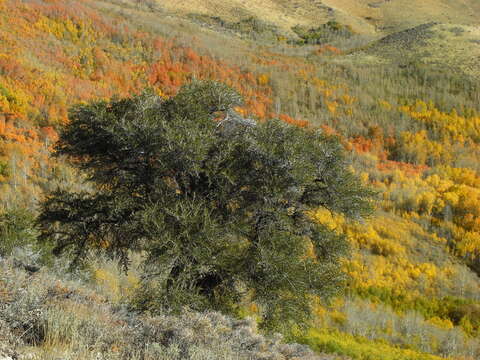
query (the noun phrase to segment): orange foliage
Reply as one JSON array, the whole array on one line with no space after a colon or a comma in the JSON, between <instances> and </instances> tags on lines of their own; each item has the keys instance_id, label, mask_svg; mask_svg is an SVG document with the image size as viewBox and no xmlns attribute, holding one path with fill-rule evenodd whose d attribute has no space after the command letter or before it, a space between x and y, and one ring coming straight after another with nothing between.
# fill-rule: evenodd
<instances>
[{"instance_id":1,"label":"orange foliage","mask_svg":"<svg viewBox=\"0 0 480 360\"><path fill-rule=\"evenodd\" d=\"M336 130L329 126L324 124L323 123L320 127L323 131L325 134L330 135L339 135Z\"/></svg>"},{"instance_id":2,"label":"orange foliage","mask_svg":"<svg viewBox=\"0 0 480 360\"><path fill-rule=\"evenodd\" d=\"M2 181L10 181L16 188L20 174L24 183L33 182L46 175L54 162L48 158L48 151L57 138L55 128L68 121L68 109L72 104L86 102L96 99L107 99L114 96L125 97L137 93L146 87L152 87L155 92L163 97L174 95L183 84L195 78L219 80L236 89L245 98L245 106L236 109L243 115L265 120L274 112L270 75L266 73L257 74L213 57L200 54L191 47L180 45L173 40L131 28L122 17L114 14L107 15L96 10L91 0L42 0L36 1L6 0L0 2L0 136L2 140L0 147L0 161L7 162L12 159L11 180L2 175ZM276 114L284 121L302 127L308 126L308 121L296 119L284 114ZM289 68L288 64L279 61L272 56L259 58L267 65Z\"/></svg>"},{"instance_id":3,"label":"orange foliage","mask_svg":"<svg viewBox=\"0 0 480 360\"><path fill-rule=\"evenodd\" d=\"M309 122L305 120L298 120L293 118L289 116L284 114L280 114L279 117L281 120L287 123L301 127L307 127L309 124Z\"/></svg>"},{"instance_id":4,"label":"orange foliage","mask_svg":"<svg viewBox=\"0 0 480 360\"><path fill-rule=\"evenodd\" d=\"M404 173L408 176L416 176L420 175L425 171L429 169L429 167L425 165L416 165L408 163L386 160L377 164L377 169L381 171L385 171L385 172L398 169Z\"/></svg>"},{"instance_id":5,"label":"orange foliage","mask_svg":"<svg viewBox=\"0 0 480 360\"><path fill-rule=\"evenodd\" d=\"M160 38L151 34L130 29L119 17L111 21L89 7L89 0L73 0L67 3L60 1L25 3L19 0L9 0L5 2L5 11L0 16L0 41L5 52L0 51L0 109L20 116L52 124L65 123L69 104L99 98L108 98L114 95L127 96L147 86L154 86L167 96L174 94L182 84L194 78L220 80L237 89L246 98L246 114L264 119L271 110L272 104L271 98L272 90L269 86L269 77L265 74L257 75L208 56L199 54L191 48L177 45L173 40ZM42 66L23 60L26 54L31 54ZM32 48L29 38L34 38L35 48ZM52 42L51 35L60 41ZM55 71L44 70L50 68Z\"/></svg>"},{"instance_id":6,"label":"orange foliage","mask_svg":"<svg viewBox=\"0 0 480 360\"><path fill-rule=\"evenodd\" d=\"M339 49L331 45L327 44L325 45L321 45L316 49L313 52L314 55L338 55L342 54L342 51Z\"/></svg>"}]
</instances>

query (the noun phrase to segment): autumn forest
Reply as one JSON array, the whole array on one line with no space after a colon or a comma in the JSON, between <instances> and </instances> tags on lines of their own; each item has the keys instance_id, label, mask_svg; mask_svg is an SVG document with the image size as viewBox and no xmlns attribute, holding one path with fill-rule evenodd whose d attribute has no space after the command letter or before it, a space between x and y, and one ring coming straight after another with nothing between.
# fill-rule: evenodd
<instances>
[{"instance_id":1,"label":"autumn forest","mask_svg":"<svg viewBox=\"0 0 480 360\"><path fill-rule=\"evenodd\" d=\"M244 104L235 106L236 114L263 123L276 119L307 131L317 129L338 139L346 155L349 170L374 192L374 212L364 219L354 220L321 207L308 212L308 218L347 238L351 253L340 260L345 282L343 292L326 302L316 298L313 323L308 329L294 327L283 331L284 341L306 344L314 351L332 358L396 360L479 359L480 351L480 79L441 63L432 65L410 56L371 63L365 61L381 42L371 46L357 30L339 21L316 29L287 32L258 20L234 22L196 14L177 18L152 1L76 0L0 0L0 191L1 235L6 235L9 215L24 211L34 217L44 194L60 186L81 190L87 188L82 175L63 156L51 156L61 128L69 123L69 110L74 105L141 95L146 89L163 99L173 98L182 86L196 80L214 80L230 86L244 98ZM138 288L141 276L134 259L127 273L110 260L100 258L81 270L86 282L105 298L94 303L124 304ZM26 347L42 347L40 359L53 359L52 351L59 343L65 350L70 340L57 336L41 344L27 343ZM0 331L4 320L1 307L16 291L0 266ZM239 318L257 318L258 305L245 299L238 311ZM11 256L14 245L0 245L0 255ZM79 311L78 316L89 317Z\"/></svg>"}]
</instances>

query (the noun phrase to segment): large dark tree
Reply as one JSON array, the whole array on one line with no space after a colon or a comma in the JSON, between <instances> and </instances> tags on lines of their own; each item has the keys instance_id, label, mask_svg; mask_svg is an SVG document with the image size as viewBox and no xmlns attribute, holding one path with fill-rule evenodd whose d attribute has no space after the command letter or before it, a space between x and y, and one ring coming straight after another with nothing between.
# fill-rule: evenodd
<instances>
[{"instance_id":1,"label":"large dark tree","mask_svg":"<svg viewBox=\"0 0 480 360\"><path fill-rule=\"evenodd\" d=\"M70 113L70 123L61 131L55 153L69 158L73 164L88 174L93 191L82 193L59 190L51 194L43 204L39 221L42 226L42 240L54 242L56 253L72 253L76 260L84 259L91 250L104 251L128 264L128 254L137 250L146 255L145 267L147 276L141 303L142 308L163 308L178 309L185 304L197 309L210 308L223 309L234 306L244 297L258 304L266 320L290 319L309 314L309 303L313 295L328 297L340 288L343 276L339 268L339 257L345 254L347 247L345 238L310 220L307 211L321 207L353 217L358 217L370 212L370 193L347 168L342 148L336 139L313 129L304 130L273 120L261 123L243 119L231 109L242 101L236 92L219 83L197 81L183 87L176 96L166 100L149 93L127 99L77 106Z\"/></svg>"}]
</instances>

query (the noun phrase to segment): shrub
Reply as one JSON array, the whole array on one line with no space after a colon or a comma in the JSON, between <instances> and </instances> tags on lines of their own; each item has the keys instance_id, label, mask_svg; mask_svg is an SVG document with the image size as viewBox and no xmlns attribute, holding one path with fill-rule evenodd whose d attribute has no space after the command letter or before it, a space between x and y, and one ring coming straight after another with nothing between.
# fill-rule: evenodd
<instances>
[{"instance_id":1,"label":"shrub","mask_svg":"<svg viewBox=\"0 0 480 360\"><path fill-rule=\"evenodd\" d=\"M273 120L260 124L240 117L230 109L242 101L237 93L224 85L213 82L194 82L182 88L176 96L166 100L152 94L145 94L128 99L79 106L73 109L70 123L60 134L56 154L68 156L74 164L89 174L96 191L91 193L75 193L59 189L44 201L40 218L43 241L53 241L56 253L71 252L76 260L83 259L92 248L118 258L127 266L129 251L143 251L147 253L145 287L137 304L142 309L158 310L162 308L181 310L182 306L189 305L198 310L213 309L233 310L238 302L250 291L253 301L260 306L266 324L287 324L286 319L302 322L310 315L310 295L328 296L338 291L343 279L338 260L345 253L347 244L344 237L313 221L305 211L322 206L351 218L369 214L371 191L363 187L355 176L348 171L342 148L336 139L314 130L308 131ZM222 122L213 121L224 116Z\"/></svg>"},{"instance_id":2,"label":"shrub","mask_svg":"<svg viewBox=\"0 0 480 360\"><path fill-rule=\"evenodd\" d=\"M10 254L14 248L28 244L33 244L36 238L36 232L34 224L34 216L29 211L18 208L7 210L0 214L0 255L6 256Z\"/></svg>"},{"instance_id":3,"label":"shrub","mask_svg":"<svg viewBox=\"0 0 480 360\"><path fill-rule=\"evenodd\" d=\"M351 27L347 25L343 25L335 21L330 21L317 28L307 28L303 26L297 25L292 28L292 29L300 39L297 44L324 44L332 41L338 39L347 39L353 36L353 32Z\"/></svg>"}]
</instances>

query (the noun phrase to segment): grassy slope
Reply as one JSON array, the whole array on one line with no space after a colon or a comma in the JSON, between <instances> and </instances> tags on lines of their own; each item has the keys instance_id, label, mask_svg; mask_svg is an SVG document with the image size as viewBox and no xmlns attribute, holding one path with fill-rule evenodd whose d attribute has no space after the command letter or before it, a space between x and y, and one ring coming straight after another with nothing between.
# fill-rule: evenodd
<instances>
[{"instance_id":1,"label":"grassy slope","mask_svg":"<svg viewBox=\"0 0 480 360\"><path fill-rule=\"evenodd\" d=\"M480 9L480 4L474 0L419 0L415 1L407 0L395 0L391 1L377 0L325 0L321 1L299 0L295 1L279 0L268 0L260 2L252 0L241 1L237 0L224 1L218 0L199 1L199 0L188 1L167 0L163 1L157 1L159 5L170 11L182 14L195 12L237 19L239 15L253 14L263 20L276 24L285 29L297 24L315 25L334 19L346 24L350 24L356 31L364 33L373 33L377 31L384 34L414 26L432 20L449 23L468 24L479 24L478 13Z\"/></svg>"},{"instance_id":2,"label":"grassy slope","mask_svg":"<svg viewBox=\"0 0 480 360\"><path fill-rule=\"evenodd\" d=\"M478 59L480 55L480 27L454 24L428 23L389 35L375 42L363 49L353 52L351 56L358 62L373 63L380 63L385 62L392 63L415 61L434 66L446 67L450 69L455 69L476 78L480 78L480 63Z\"/></svg>"},{"instance_id":3,"label":"grassy slope","mask_svg":"<svg viewBox=\"0 0 480 360\"><path fill-rule=\"evenodd\" d=\"M254 16L278 27L287 33L291 31L291 27L299 24L314 27L331 20L350 25L358 34L362 34L373 40L397 33L430 22L441 23L430 29L427 43L415 38L407 39L407 45L402 37L390 42L387 46L375 46L366 54L362 51L354 61L365 63L382 63L386 58L397 59L400 50L403 59L420 61L425 63L453 67L469 75L480 76L480 64L477 60L480 53L480 2L473 0L454 1L450 0L424 0L420 1L402 0L387 1L359 0L296 1L272 0L259 2L251 0L243 1L236 0L226 1L211 0L207 1L179 1L168 0L157 3L159 7L180 18L191 13L205 14L233 21L250 16ZM463 29L462 33L458 32L454 29Z\"/></svg>"},{"instance_id":4,"label":"grassy slope","mask_svg":"<svg viewBox=\"0 0 480 360\"><path fill-rule=\"evenodd\" d=\"M162 8L180 15L191 13L198 13L223 17L231 20L235 20L242 16L244 17L254 15L262 20L275 24L286 30L297 24L303 24L308 25L317 22L326 22L329 17L329 12L327 7L322 5L320 1L297 1L275 0L258 1L252 0L241 1L241 0L224 1L210 0L206 1L198 0L188 0L180 1L169 0L158 2Z\"/></svg>"},{"instance_id":5,"label":"grassy slope","mask_svg":"<svg viewBox=\"0 0 480 360\"><path fill-rule=\"evenodd\" d=\"M478 24L479 22L477 15L480 5L475 1L469 0L465 1L441 0L420 0L416 1L402 0L385 1L365 0L356 1L352 0L328 0L325 2L332 6L337 6L344 13L346 18L349 16L362 17L371 17L370 22L376 24L377 28L383 33L390 33L418 25L425 22L434 21L450 23L471 24Z\"/></svg>"}]
</instances>

